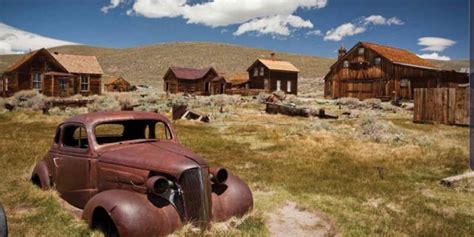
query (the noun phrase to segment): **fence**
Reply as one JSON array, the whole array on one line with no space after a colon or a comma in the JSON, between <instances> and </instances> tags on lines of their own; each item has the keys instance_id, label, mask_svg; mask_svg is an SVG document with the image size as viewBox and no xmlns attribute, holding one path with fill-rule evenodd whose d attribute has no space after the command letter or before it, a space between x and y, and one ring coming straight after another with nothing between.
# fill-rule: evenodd
<instances>
[{"instance_id":1,"label":"fence","mask_svg":"<svg viewBox=\"0 0 474 237\"><path fill-rule=\"evenodd\" d=\"M445 88L416 88L414 91L414 115L413 122L427 123L434 122L451 125L456 125L469 126L469 87Z\"/></svg>"}]
</instances>

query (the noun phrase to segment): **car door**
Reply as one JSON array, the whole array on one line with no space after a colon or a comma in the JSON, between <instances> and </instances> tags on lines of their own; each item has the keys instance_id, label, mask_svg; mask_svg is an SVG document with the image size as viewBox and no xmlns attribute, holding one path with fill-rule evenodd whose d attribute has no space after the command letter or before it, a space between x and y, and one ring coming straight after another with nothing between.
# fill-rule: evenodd
<instances>
[{"instance_id":1,"label":"car door","mask_svg":"<svg viewBox=\"0 0 474 237\"><path fill-rule=\"evenodd\" d=\"M62 198L76 207L83 208L87 202L96 192L93 182L91 182L91 168L93 160L90 154L89 141L85 127L83 125L74 123L72 124L66 124L62 126L61 143L58 150L57 157L53 157L53 161L56 168L56 181L55 179L56 188L61 195Z\"/></svg>"}]
</instances>

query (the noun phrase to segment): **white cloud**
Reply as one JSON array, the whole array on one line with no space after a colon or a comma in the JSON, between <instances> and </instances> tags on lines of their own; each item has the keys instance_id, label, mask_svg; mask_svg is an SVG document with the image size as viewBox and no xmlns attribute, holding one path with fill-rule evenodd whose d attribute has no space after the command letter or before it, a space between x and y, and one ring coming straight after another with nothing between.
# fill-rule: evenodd
<instances>
[{"instance_id":1,"label":"white cloud","mask_svg":"<svg viewBox=\"0 0 474 237\"><path fill-rule=\"evenodd\" d=\"M355 21L343 24L334 29L334 28L327 31L324 40L326 41L330 40L331 41L338 41L342 40L345 36L351 36L362 33L368 30L369 26L374 25L374 26L383 25L388 25L386 26L395 25L403 25L404 23L402 20L396 17L386 18L382 16L378 15L372 15L368 17L362 17Z\"/></svg>"},{"instance_id":2,"label":"white cloud","mask_svg":"<svg viewBox=\"0 0 474 237\"><path fill-rule=\"evenodd\" d=\"M425 48L421 49L422 51L441 52L445 50L447 48L455 44L456 44L456 42L452 40L444 38L436 37L423 37L418 39L418 45L425 46L427 46Z\"/></svg>"},{"instance_id":3,"label":"white cloud","mask_svg":"<svg viewBox=\"0 0 474 237\"><path fill-rule=\"evenodd\" d=\"M434 52L430 54L420 54L422 55L417 54L418 57L426 59L431 59L445 61L450 61L451 59L450 57L446 56L439 55L438 53Z\"/></svg>"},{"instance_id":4,"label":"white cloud","mask_svg":"<svg viewBox=\"0 0 474 237\"><path fill-rule=\"evenodd\" d=\"M211 0L196 4L191 4L184 0L133 0L133 4L132 9L128 10L126 14L142 16L148 18L181 17L186 20L188 24L200 24L212 27L218 27L238 24L242 24L233 35L240 35L244 32L255 31L261 34L267 34L284 35L291 31L291 28L303 28L313 24L308 20L304 20L300 17L293 15L299 9L311 9L322 8L326 6L327 0L266 0ZM112 5L117 0L110 0Z\"/></svg>"},{"instance_id":5,"label":"white cloud","mask_svg":"<svg viewBox=\"0 0 474 237\"><path fill-rule=\"evenodd\" d=\"M311 35L318 36L323 36L323 32L322 34L321 30L312 30L310 31L309 31L305 34L309 36Z\"/></svg>"},{"instance_id":6,"label":"white cloud","mask_svg":"<svg viewBox=\"0 0 474 237\"><path fill-rule=\"evenodd\" d=\"M119 6L119 4L123 1L121 0L111 0L109 5L105 6L101 8L101 11L105 13L108 13L108 11L115 8Z\"/></svg>"},{"instance_id":7,"label":"white cloud","mask_svg":"<svg viewBox=\"0 0 474 237\"><path fill-rule=\"evenodd\" d=\"M342 25L341 25L335 29L332 29L326 32L326 34L324 38L325 41L329 40L334 41L340 41L344 37L362 33L366 31L366 27L357 26L351 23L346 23Z\"/></svg>"},{"instance_id":8,"label":"white cloud","mask_svg":"<svg viewBox=\"0 0 474 237\"><path fill-rule=\"evenodd\" d=\"M371 16L364 18L364 25L370 25L368 24L379 25L403 25L404 23L402 20L396 17L386 18L380 15L371 15Z\"/></svg>"},{"instance_id":9,"label":"white cloud","mask_svg":"<svg viewBox=\"0 0 474 237\"><path fill-rule=\"evenodd\" d=\"M260 34L271 34L285 36L290 36L290 31L289 27L298 28L312 28L313 24L309 21L306 21L299 17L294 15L284 16L277 15L277 16L270 17L252 20L241 25L239 27L236 32L232 34L238 36L245 33L254 31Z\"/></svg>"},{"instance_id":10,"label":"white cloud","mask_svg":"<svg viewBox=\"0 0 474 237\"><path fill-rule=\"evenodd\" d=\"M21 53L42 48L49 48L64 45L73 45L78 43L70 42L51 38L28 32L15 28L0 22L0 54L4 54Z\"/></svg>"}]
</instances>

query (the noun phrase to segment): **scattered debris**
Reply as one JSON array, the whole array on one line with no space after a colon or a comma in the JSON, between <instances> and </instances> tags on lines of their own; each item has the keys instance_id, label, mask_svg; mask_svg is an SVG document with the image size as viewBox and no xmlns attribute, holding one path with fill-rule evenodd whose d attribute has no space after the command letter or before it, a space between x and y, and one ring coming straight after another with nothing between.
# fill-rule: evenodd
<instances>
[{"instance_id":1,"label":"scattered debris","mask_svg":"<svg viewBox=\"0 0 474 237\"><path fill-rule=\"evenodd\" d=\"M195 120L205 122L207 123L210 122L210 115L203 115L197 112L193 111L187 109L187 105L174 105L172 109L172 116L173 120L183 119L190 120Z\"/></svg>"},{"instance_id":2,"label":"scattered debris","mask_svg":"<svg viewBox=\"0 0 474 237\"><path fill-rule=\"evenodd\" d=\"M54 107L58 107L61 111L65 111L67 109L65 108L80 107L85 107L89 104L91 104L96 100L92 99L51 99L53 100L46 101L41 109L43 114L47 115L49 114L49 110Z\"/></svg>"},{"instance_id":3,"label":"scattered debris","mask_svg":"<svg viewBox=\"0 0 474 237\"><path fill-rule=\"evenodd\" d=\"M294 105L286 105L274 103L266 103L266 113L271 114L282 114L291 116L312 117L310 116L318 117L322 119L337 119L338 117L339 116L330 115L326 114L326 113L324 109L320 109L315 111L311 111L311 110L307 108L297 107Z\"/></svg>"},{"instance_id":4,"label":"scattered debris","mask_svg":"<svg viewBox=\"0 0 474 237\"><path fill-rule=\"evenodd\" d=\"M454 184L462 180L467 179L474 179L474 171L471 171L466 173L458 175L445 178L440 181L440 184L444 185L448 187L450 187L454 186Z\"/></svg>"}]
</instances>

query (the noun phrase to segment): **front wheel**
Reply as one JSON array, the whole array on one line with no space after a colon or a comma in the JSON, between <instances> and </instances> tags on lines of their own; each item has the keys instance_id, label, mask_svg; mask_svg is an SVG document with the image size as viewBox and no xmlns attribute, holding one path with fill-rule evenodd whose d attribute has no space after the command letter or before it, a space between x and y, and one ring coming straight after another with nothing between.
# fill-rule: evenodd
<instances>
[{"instance_id":1,"label":"front wheel","mask_svg":"<svg viewBox=\"0 0 474 237\"><path fill-rule=\"evenodd\" d=\"M5 212L3 207L0 203L0 237L7 237L8 235L8 231L7 220Z\"/></svg>"},{"instance_id":2,"label":"front wheel","mask_svg":"<svg viewBox=\"0 0 474 237\"><path fill-rule=\"evenodd\" d=\"M104 235L106 237L117 237L119 236L118 231L115 224L112 219L105 210L105 209L101 208L97 208L94 212L92 223L92 228L100 230Z\"/></svg>"}]
</instances>

